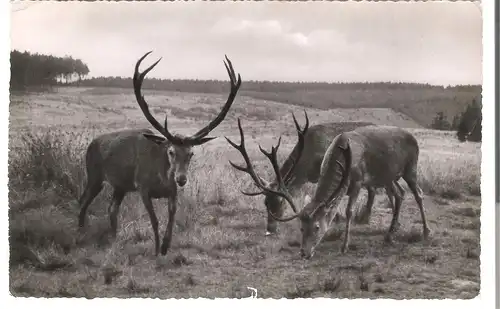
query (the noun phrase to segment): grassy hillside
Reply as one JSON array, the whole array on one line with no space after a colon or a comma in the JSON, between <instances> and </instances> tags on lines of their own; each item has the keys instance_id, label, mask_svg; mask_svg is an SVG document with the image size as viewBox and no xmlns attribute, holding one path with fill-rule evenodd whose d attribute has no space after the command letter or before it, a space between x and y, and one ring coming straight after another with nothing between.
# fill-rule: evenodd
<instances>
[{"instance_id":1,"label":"grassy hillside","mask_svg":"<svg viewBox=\"0 0 500 309\"><path fill-rule=\"evenodd\" d=\"M384 89L368 89L362 90L342 89L327 91L302 91L285 93L261 92L244 92L244 94L258 99L273 100L279 102L322 109L343 108L390 108L409 117L424 127L429 127L437 112L443 112L447 119L451 122L453 117L465 111L467 105L471 103L473 99L480 96L480 89L473 88L467 89L456 89L452 88L448 89L437 88L423 89L413 89L394 89L388 91Z\"/></svg>"},{"instance_id":2,"label":"grassy hillside","mask_svg":"<svg viewBox=\"0 0 500 309\"><path fill-rule=\"evenodd\" d=\"M23 95L11 95L11 104L10 109L12 132L16 130L37 127L42 129L48 125L57 125L68 129L89 128L106 131L122 128L150 127L138 107L131 89L115 88L59 88L56 92L50 93ZM181 133L191 133L195 131L191 127L199 121L208 121L215 116L226 99L226 95L214 94L199 94L145 90L146 98L150 105L152 111L156 117L163 119L166 112L169 116L169 123ZM302 107L239 95L236 100L228 115L228 121L222 124L221 128L228 127L235 128L237 116L256 123L252 127L258 134L260 126L265 128L270 121L282 120L284 124L291 122L291 112L302 113ZM326 111L313 108L307 108L312 123L352 121L364 121L380 124L396 125L402 127L417 128L421 126L407 116L386 108L350 108L334 109Z\"/></svg>"},{"instance_id":3,"label":"grassy hillside","mask_svg":"<svg viewBox=\"0 0 500 309\"><path fill-rule=\"evenodd\" d=\"M453 133L424 129L409 117L385 108L355 108L324 111L308 108L311 124L330 121L364 121L402 126L414 133L420 144L419 182L425 193L424 203L432 234L428 242L421 239L421 224L417 205L408 190L400 218L401 226L392 245L384 245L383 238L391 218L385 195L377 195L370 225L353 225L350 252L340 255L342 224L333 229L310 262L299 259L299 232L297 222L282 223L279 236L265 237L265 210L261 197L244 197L239 190L251 188L251 179L231 168L227 160L241 161L239 155L221 136L229 136L237 141L236 117L242 117L250 156L263 176L270 177L271 168L256 146L269 147L276 142L279 134L284 136L278 159L282 162L297 140L289 112L294 111L302 124L301 107L241 95L223 124L212 133L217 139L195 150L187 186L181 190L172 247L166 257L155 257L149 218L137 194L128 194L121 207L117 240L110 239L107 213L110 191L107 186L90 207L87 218L88 226L84 232L77 231L78 199L86 180L82 160L87 145L97 134L123 128L150 127L137 107L130 90L98 88L66 88L57 93L11 96L9 143L9 228L11 251L10 292L17 296L62 297L249 297L248 285L257 289L259 297L287 298L308 297L391 298L473 298L479 293L480 237L480 143L458 143ZM168 111L171 131L192 134L213 116L221 106L226 96L156 91L146 91L146 97L155 115L161 120ZM166 227L167 209L165 200L154 201L162 233ZM300 193L297 201L314 190L314 185L307 185ZM364 191L356 206L367 202Z\"/></svg>"},{"instance_id":4,"label":"grassy hillside","mask_svg":"<svg viewBox=\"0 0 500 309\"><path fill-rule=\"evenodd\" d=\"M271 82L245 81L240 90L240 94L258 99L275 101L287 104L310 107L321 109L352 108L390 108L397 112L402 113L413 119L422 126L429 127L437 112L443 112L451 123L454 116L459 115L474 98L481 100L481 85L470 85L447 87L423 84L401 83L325 83ZM144 82L144 89L179 91L187 93L213 93L222 94L227 93L227 82L220 81L167 80L149 79ZM108 78L87 79L82 85L93 86L105 86L107 90L111 86L130 89L131 78Z\"/></svg>"}]
</instances>

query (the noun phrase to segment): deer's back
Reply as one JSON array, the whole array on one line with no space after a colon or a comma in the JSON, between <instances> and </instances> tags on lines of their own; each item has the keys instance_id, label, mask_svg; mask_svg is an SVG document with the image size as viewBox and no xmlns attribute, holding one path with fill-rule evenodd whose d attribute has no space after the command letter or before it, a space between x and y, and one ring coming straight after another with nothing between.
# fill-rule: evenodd
<instances>
[{"instance_id":1,"label":"deer's back","mask_svg":"<svg viewBox=\"0 0 500 309\"><path fill-rule=\"evenodd\" d=\"M103 134L94 139L88 149L87 154L87 159L88 175L94 172L89 170L89 166L100 171L102 178L114 187L127 191L135 191L137 182L144 182L144 176L150 177L157 177L159 165L161 162L161 148L152 142L148 141L143 135L145 133L152 133L152 131L147 129L140 130L126 130ZM159 183L159 179L152 179L149 181Z\"/></svg>"},{"instance_id":2,"label":"deer's back","mask_svg":"<svg viewBox=\"0 0 500 309\"><path fill-rule=\"evenodd\" d=\"M305 146L301 157L297 164L296 170L296 177L302 179L307 179L312 182L317 182L319 178L321 163L328 148L336 136L344 132L350 131L363 126L372 125L372 123L364 122L341 122L337 123L325 123L312 126L309 128L305 135ZM298 146L296 145L284 163L281 170L282 175L286 171L290 169L293 162L298 154Z\"/></svg>"},{"instance_id":3,"label":"deer's back","mask_svg":"<svg viewBox=\"0 0 500 309\"><path fill-rule=\"evenodd\" d=\"M381 186L395 179L399 179L408 169L415 168L418 160L419 150L418 142L412 134L405 130L397 127L383 126L366 126L344 134L350 139L350 143L352 154L352 177L363 177L364 183L376 186Z\"/></svg>"}]
</instances>

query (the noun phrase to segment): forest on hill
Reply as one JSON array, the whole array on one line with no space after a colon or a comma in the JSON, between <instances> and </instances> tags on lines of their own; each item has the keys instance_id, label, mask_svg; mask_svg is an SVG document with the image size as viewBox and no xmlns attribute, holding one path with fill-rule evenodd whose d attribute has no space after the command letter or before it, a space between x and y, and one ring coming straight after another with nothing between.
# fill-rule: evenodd
<instances>
[{"instance_id":1,"label":"forest on hill","mask_svg":"<svg viewBox=\"0 0 500 309\"><path fill-rule=\"evenodd\" d=\"M392 82L367 82L349 83L258 81L243 81L239 94L259 99L326 110L336 108L389 108L406 115L425 127L443 130L458 130L463 121L462 130L481 127L481 85L469 85L447 86L414 83ZM89 67L81 60L70 56L60 57L13 50L11 54L11 90L25 90L29 88L38 87L44 90L56 86L106 87L132 89L132 77L87 77L90 72ZM147 78L142 87L148 89L180 92L225 94L228 90L228 82L217 80L200 80Z\"/></svg>"},{"instance_id":2,"label":"forest on hill","mask_svg":"<svg viewBox=\"0 0 500 309\"><path fill-rule=\"evenodd\" d=\"M74 59L70 56L60 57L35 53L31 53L26 51L22 52L15 50L10 52L11 71L10 90L22 90L32 86L41 88L53 86L64 82L69 83L75 80L79 81L90 73L88 66L81 59Z\"/></svg>"}]
</instances>

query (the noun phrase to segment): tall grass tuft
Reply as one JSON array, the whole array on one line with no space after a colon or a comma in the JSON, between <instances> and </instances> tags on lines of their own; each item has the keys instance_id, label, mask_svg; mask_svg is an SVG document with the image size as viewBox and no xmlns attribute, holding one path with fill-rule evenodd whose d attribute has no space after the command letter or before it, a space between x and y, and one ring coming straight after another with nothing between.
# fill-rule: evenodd
<instances>
[{"instance_id":1,"label":"tall grass tuft","mask_svg":"<svg viewBox=\"0 0 500 309\"><path fill-rule=\"evenodd\" d=\"M85 146L83 139L81 135L73 134L65 134L48 132L46 133L29 133L21 137L21 146L15 150L10 150L9 179L9 184L12 190L29 189L45 189L54 188L62 196L68 198L77 198L82 186L81 182L84 178L84 169L82 163Z\"/></svg>"},{"instance_id":2,"label":"tall grass tuft","mask_svg":"<svg viewBox=\"0 0 500 309\"><path fill-rule=\"evenodd\" d=\"M11 262L23 260L25 255L40 248L54 247L67 252L76 242L76 235L75 231L77 214L76 201L81 190L84 171L82 160L85 142L79 135L48 132L41 133L29 133L22 136L20 145L9 152L9 240L11 251Z\"/></svg>"}]
</instances>

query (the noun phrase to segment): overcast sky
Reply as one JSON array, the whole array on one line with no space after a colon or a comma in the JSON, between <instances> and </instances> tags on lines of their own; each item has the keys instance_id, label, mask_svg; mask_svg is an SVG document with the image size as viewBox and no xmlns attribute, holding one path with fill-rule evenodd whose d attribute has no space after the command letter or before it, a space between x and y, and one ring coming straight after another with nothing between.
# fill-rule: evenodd
<instances>
[{"instance_id":1,"label":"overcast sky","mask_svg":"<svg viewBox=\"0 0 500 309\"><path fill-rule=\"evenodd\" d=\"M154 50L144 63L149 63L162 56L162 61L148 76L164 78L228 79L222 62L225 53L231 59L237 72L241 73L243 80L326 81L400 81L439 84L477 84L482 82L482 20L478 4L467 2L419 2L415 3L331 2L281 3L233 2L120 2L47 2L27 4L18 3L12 4L11 48L60 56L69 55L81 59L88 64L92 76L132 76L135 61L147 51Z\"/></svg>"}]
</instances>

